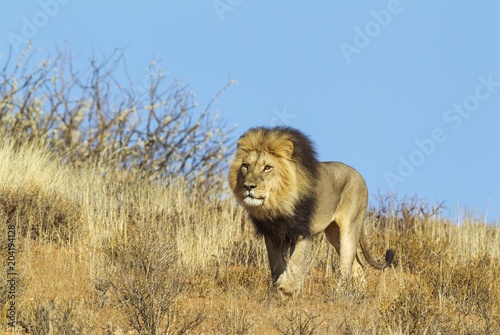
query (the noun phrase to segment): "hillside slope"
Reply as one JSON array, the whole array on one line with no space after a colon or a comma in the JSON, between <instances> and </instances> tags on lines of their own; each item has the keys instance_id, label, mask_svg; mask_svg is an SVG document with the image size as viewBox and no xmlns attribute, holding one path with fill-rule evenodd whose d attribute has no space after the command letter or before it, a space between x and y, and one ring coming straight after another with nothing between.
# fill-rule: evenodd
<instances>
[{"instance_id":1,"label":"hillside slope","mask_svg":"<svg viewBox=\"0 0 500 335\"><path fill-rule=\"evenodd\" d=\"M0 146L0 225L5 246L2 259L11 266L2 272L0 300L3 318L0 330L13 334L8 317L13 305L17 317L15 330L32 334L131 334L135 333L244 334L500 334L500 227L471 219L460 225L435 217L425 215L369 217L365 227L374 255L381 255L388 246L396 249L396 265L384 272L367 269L365 286L355 283L338 289L337 256L321 235L316 238L314 257L302 297L293 301L281 302L270 287L267 259L263 241L255 237L251 225L227 192L205 184L189 185L175 178L167 185L147 182L134 177L134 171L102 174L92 169L74 169L61 163L37 146L16 146L5 139Z\"/></svg>"}]
</instances>

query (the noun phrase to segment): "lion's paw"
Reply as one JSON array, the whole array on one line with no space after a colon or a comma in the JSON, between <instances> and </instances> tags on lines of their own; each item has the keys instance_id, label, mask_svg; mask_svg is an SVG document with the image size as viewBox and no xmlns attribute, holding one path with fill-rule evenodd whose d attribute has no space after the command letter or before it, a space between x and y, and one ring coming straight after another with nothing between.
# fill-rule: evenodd
<instances>
[{"instance_id":1,"label":"lion's paw","mask_svg":"<svg viewBox=\"0 0 500 335\"><path fill-rule=\"evenodd\" d=\"M288 298L296 296L299 294L302 288L302 282L300 277L293 275L290 271L286 271L280 276L276 282L276 286L278 290L279 295L284 298Z\"/></svg>"}]
</instances>

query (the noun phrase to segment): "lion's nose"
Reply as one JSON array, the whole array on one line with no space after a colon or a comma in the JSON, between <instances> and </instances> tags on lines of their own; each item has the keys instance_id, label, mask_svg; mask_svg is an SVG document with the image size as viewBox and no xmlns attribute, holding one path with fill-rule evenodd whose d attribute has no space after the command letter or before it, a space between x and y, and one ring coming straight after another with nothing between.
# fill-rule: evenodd
<instances>
[{"instance_id":1,"label":"lion's nose","mask_svg":"<svg viewBox=\"0 0 500 335\"><path fill-rule=\"evenodd\" d=\"M250 183L246 182L248 183L244 183L244 187L249 191L254 190L252 189L256 188L256 185L254 183Z\"/></svg>"}]
</instances>

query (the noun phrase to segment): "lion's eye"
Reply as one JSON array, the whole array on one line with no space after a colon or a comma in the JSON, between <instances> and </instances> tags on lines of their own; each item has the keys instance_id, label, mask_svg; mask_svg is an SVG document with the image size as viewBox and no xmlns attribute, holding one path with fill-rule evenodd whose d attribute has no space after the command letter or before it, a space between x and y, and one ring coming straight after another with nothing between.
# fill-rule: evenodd
<instances>
[{"instance_id":1,"label":"lion's eye","mask_svg":"<svg viewBox=\"0 0 500 335\"><path fill-rule=\"evenodd\" d=\"M249 165L247 164L249 163L244 163L241 165L241 169L245 171L247 170Z\"/></svg>"},{"instance_id":2,"label":"lion's eye","mask_svg":"<svg viewBox=\"0 0 500 335\"><path fill-rule=\"evenodd\" d=\"M273 167L269 165L265 165L263 170L264 172L268 172L272 170L273 168Z\"/></svg>"}]
</instances>

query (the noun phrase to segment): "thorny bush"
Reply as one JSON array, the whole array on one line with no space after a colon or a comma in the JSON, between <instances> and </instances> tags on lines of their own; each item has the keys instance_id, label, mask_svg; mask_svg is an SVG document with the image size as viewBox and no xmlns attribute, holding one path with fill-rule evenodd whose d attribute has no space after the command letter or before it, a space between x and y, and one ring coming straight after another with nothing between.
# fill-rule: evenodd
<instances>
[{"instance_id":1,"label":"thorny bush","mask_svg":"<svg viewBox=\"0 0 500 335\"><path fill-rule=\"evenodd\" d=\"M135 176L152 179L174 176L182 176L202 182L220 174L231 151L232 144L228 134L234 129L226 129L224 120L211 111L214 101L236 81L231 81L215 95L201 111L194 99L194 93L179 81L166 82L166 77L155 61L150 63L147 76L140 85L135 85L128 73L123 52L116 50L109 56L92 56L84 68L78 69L70 53L58 50L55 57L44 59L33 65L41 55L28 47L14 63L11 53L3 57L4 65L0 70L0 136L15 137L21 144L30 141L41 141L57 154L78 167L89 162L105 171L109 169L121 169L133 172Z\"/></svg>"}]
</instances>

